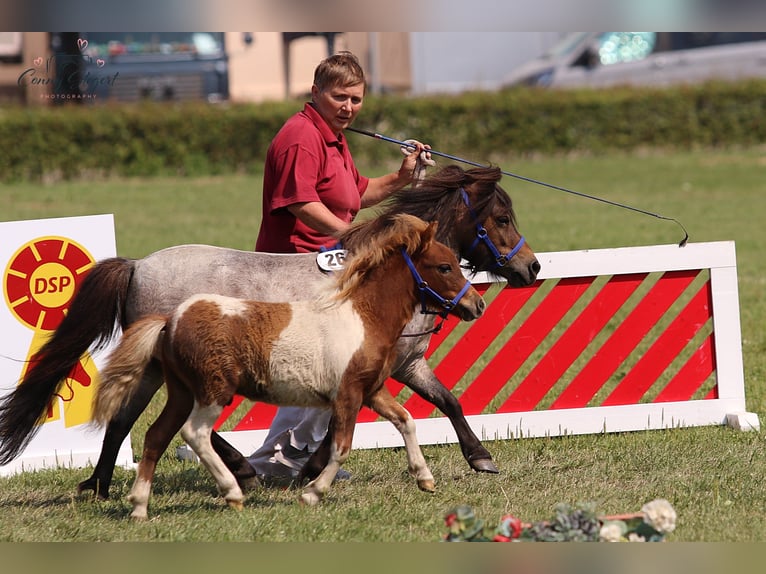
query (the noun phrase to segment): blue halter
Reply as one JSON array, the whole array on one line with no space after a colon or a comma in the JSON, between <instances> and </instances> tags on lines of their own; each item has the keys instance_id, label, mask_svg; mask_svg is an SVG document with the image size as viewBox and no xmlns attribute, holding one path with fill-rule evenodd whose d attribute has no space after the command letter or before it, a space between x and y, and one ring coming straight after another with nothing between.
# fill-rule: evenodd
<instances>
[{"instance_id":1,"label":"blue halter","mask_svg":"<svg viewBox=\"0 0 766 574\"><path fill-rule=\"evenodd\" d=\"M402 253L416 283L421 297L421 314L437 314L444 320L449 313L457 304L462 297L472 285L467 279L465 284L458 294L451 300L447 300L435 291L424 281L415 267L405 248L402 248ZM427 310L426 296L428 295L436 300L443 309L439 312L435 312Z\"/></svg>"},{"instance_id":2,"label":"blue halter","mask_svg":"<svg viewBox=\"0 0 766 574\"><path fill-rule=\"evenodd\" d=\"M478 221L478 217L470 203L469 197L465 190L461 186L460 190L462 198L466 206L469 210L476 224L477 233L476 238L469 249L468 253L472 252L480 242L483 242L495 258L494 263L496 268L503 267L515 256L525 243L525 237L520 235L520 239L514 248L507 255L502 255L489 237L486 229L481 222Z\"/></svg>"}]
</instances>

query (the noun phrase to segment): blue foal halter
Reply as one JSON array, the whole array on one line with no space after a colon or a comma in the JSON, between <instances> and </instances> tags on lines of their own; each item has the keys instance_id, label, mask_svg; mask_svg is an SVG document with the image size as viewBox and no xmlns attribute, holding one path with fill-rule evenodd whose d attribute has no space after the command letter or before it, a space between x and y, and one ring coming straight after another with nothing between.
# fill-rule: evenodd
<instances>
[{"instance_id":1,"label":"blue foal halter","mask_svg":"<svg viewBox=\"0 0 766 574\"><path fill-rule=\"evenodd\" d=\"M462 297L468 290L471 286L470 281L466 280L466 283L456 296L451 300L447 300L435 291L424 281L415 267L405 248L402 248L402 253L416 283L421 296L421 314L437 314L444 320L450 311L454 308ZM428 295L435 299L442 308L441 312L435 312L427 310L426 296Z\"/></svg>"},{"instance_id":2,"label":"blue foal halter","mask_svg":"<svg viewBox=\"0 0 766 574\"><path fill-rule=\"evenodd\" d=\"M477 233L476 238L469 249L468 253L472 252L480 242L483 242L495 258L494 263L496 268L503 267L515 256L525 243L525 237L520 235L520 239L513 249L507 255L502 255L489 237L486 229L481 222L478 221L478 217L470 203L469 196L461 186L460 190L462 199L469 210L476 224L476 229Z\"/></svg>"}]
</instances>

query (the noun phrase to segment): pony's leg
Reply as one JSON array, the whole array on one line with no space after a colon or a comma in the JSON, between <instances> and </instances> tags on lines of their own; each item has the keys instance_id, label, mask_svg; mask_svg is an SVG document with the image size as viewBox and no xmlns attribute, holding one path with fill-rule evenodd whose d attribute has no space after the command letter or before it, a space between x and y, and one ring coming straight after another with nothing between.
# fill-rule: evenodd
<instances>
[{"instance_id":1,"label":"pony's leg","mask_svg":"<svg viewBox=\"0 0 766 574\"><path fill-rule=\"evenodd\" d=\"M166 450L171 440L188 418L194 403L191 393L181 388L173 378L166 377L168 392L167 402L159 416L146 433L142 458L138 465L137 475L127 500L133 504L132 518L143 521L148 515L148 503L150 495L152 482L157 463L160 457Z\"/></svg>"},{"instance_id":2,"label":"pony's leg","mask_svg":"<svg viewBox=\"0 0 766 574\"><path fill-rule=\"evenodd\" d=\"M417 440L415 423L409 412L394 399L386 387L382 387L368 398L365 403L376 412L391 422L401 434L403 438L407 455L409 473L416 478L418 486L422 491L434 492L435 488L433 475L428 467Z\"/></svg>"},{"instance_id":3,"label":"pony's leg","mask_svg":"<svg viewBox=\"0 0 766 574\"><path fill-rule=\"evenodd\" d=\"M78 484L77 489L78 494L91 489L99 499L106 500L109 496L109 490L117 457L121 446L133 425L162 384L162 374L161 369L156 361L152 361L148 366L135 393L114 419L110 421L106 429L99 458L91 476Z\"/></svg>"},{"instance_id":4,"label":"pony's leg","mask_svg":"<svg viewBox=\"0 0 766 574\"><path fill-rule=\"evenodd\" d=\"M259 482L256 475L256 470L250 464L245 456L225 440L216 432L212 431L210 437L210 442L213 449L236 479L237 482L243 491L253 490L259 486Z\"/></svg>"},{"instance_id":5,"label":"pony's leg","mask_svg":"<svg viewBox=\"0 0 766 574\"><path fill-rule=\"evenodd\" d=\"M329 450L329 455L327 463L317 477L307 484L303 492L300 497L301 502L308 505L315 505L319 503L331 486L337 473L347 458L350 451L351 443L351 437L345 438L346 432L340 436L335 432L328 430L328 436L332 437Z\"/></svg>"},{"instance_id":6,"label":"pony's leg","mask_svg":"<svg viewBox=\"0 0 766 574\"><path fill-rule=\"evenodd\" d=\"M464 416L462 407L457 399L438 379L424 358L422 357L409 363L406 367L394 372L392 377L410 388L421 397L432 404L448 417L455 430L458 439L462 454L473 470L478 472L499 473L490 453L482 444L471 428Z\"/></svg>"},{"instance_id":7,"label":"pony's leg","mask_svg":"<svg viewBox=\"0 0 766 574\"><path fill-rule=\"evenodd\" d=\"M201 461L213 477L216 482L219 491L229 506L238 510L242 510L244 497L236 479L213 448L211 444L211 434L213 426L223 409L218 405L201 406L195 402L190 416L181 429L181 435L199 457Z\"/></svg>"},{"instance_id":8,"label":"pony's leg","mask_svg":"<svg viewBox=\"0 0 766 574\"><path fill-rule=\"evenodd\" d=\"M102 500L108 499L110 486L119 449L140 415L145 409L162 384L162 371L158 362L152 361L147 367L140 384L135 393L112 421L107 426L98 460L91 476L77 485L77 494L90 490L94 491L97 497ZM256 488L258 484L255 471L249 464L244 456L216 433L212 432L211 441L216 451L233 474L242 488L248 490Z\"/></svg>"},{"instance_id":9,"label":"pony's leg","mask_svg":"<svg viewBox=\"0 0 766 574\"><path fill-rule=\"evenodd\" d=\"M315 452L311 454L299 473L296 479L296 484L301 484L307 480L312 480L318 477L321 472L327 465L331 456L332 442L333 437L329 429L332 428L332 419L328 424L328 430L322 442Z\"/></svg>"},{"instance_id":10,"label":"pony's leg","mask_svg":"<svg viewBox=\"0 0 766 574\"><path fill-rule=\"evenodd\" d=\"M318 503L331 486L338 471L349 455L351 448L356 419L361 405L362 397L360 388L351 388L350 384L341 387L335 400L327 434L320 447L306 463L328 460L326 464L318 476L307 485L300 498L301 502L311 506Z\"/></svg>"}]
</instances>

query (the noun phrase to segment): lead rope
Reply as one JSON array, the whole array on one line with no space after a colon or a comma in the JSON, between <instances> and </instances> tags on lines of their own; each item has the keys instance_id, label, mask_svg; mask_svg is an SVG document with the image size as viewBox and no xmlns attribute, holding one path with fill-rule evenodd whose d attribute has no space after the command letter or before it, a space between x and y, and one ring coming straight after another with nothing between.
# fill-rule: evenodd
<instances>
[{"instance_id":1,"label":"lead rope","mask_svg":"<svg viewBox=\"0 0 766 574\"><path fill-rule=\"evenodd\" d=\"M689 237L687 230L680 221L674 218L662 215L621 203L576 191L510 172L501 170L502 174L511 177L560 191L625 209L653 217L659 219L673 222L680 226L684 233L684 238L679 242L678 246L683 247L687 244ZM411 143L394 139L383 135L355 128L348 127L347 130L381 140L398 144L406 148L414 149L415 146ZM429 148L428 154L443 157L477 167L486 168L488 166L459 157L434 150Z\"/></svg>"},{"instance_id":2,"label":"lead rope","mask_svg":"<svg viewBox=\"0 0 766 574\"><path fill-rule=\"evenodd\" d=\"M425 150L419 154L416 160L416 165L413 171L413 187L417 188L426 176L426 172L427 166L435 166L436 162L430 158L430 154ZM400 337L419 337L438 333L441 329L446 319L446 314L445 314L435 326L424 331L413 333L402 333ZM408 139L403 141L399 151L405 156L410 154L416 140Z\"/></svg>"}]
</instances>

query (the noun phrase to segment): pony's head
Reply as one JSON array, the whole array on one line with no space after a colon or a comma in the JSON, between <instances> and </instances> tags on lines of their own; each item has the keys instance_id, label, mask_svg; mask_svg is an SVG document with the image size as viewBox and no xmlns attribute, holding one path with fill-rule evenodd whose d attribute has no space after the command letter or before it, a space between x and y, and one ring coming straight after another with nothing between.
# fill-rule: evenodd
<instances>
[{"instance_id":1,"label":"pony's head","mask_svg":"<svg viewBox=\"0 0 766 574\"><path fill-rule=\"evenodd\" d=\"M502 277L512 286L524 286L534 282L540 267L535 255L518 230L516 217L511 199L498 183L503 174L498 167L484 167L465 170L456 165L448 165L420 182L416 188L403 190L395 193L387 205L385 214L407 213L428 221L438 220L440 224L437 239L450 247L461 257L467 260L472 272L485 271Z\"/></svg>"},{"instance_id":2,"label":"pony's head","mask_svg":"<svg viewBox=\"0 0 766 574\"><path fill-rule=\"evenodd\" d=\"M486 306L483 299L464 277L455 253L444 244L436 240L439 225L435 222L427 223L416 216L401 214L385 214L377 218L353 225L340 238L343 245L354 243L353 256L348 259L346 266L337 279L340 299L347 297L377 269L392 258L406 266L407 259L412 263L413 288L417 289L424 284L438 296L429 295L423 299L429 309L436 312L449 312L464 320L473 320L480 316ZM454 303L444 308L438 298Z\"/></svg>"}]
</instances>

